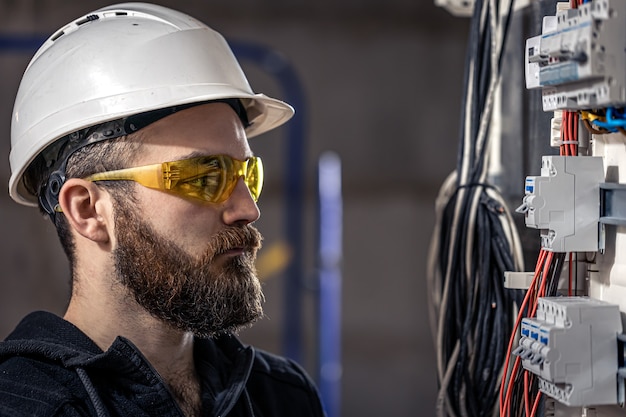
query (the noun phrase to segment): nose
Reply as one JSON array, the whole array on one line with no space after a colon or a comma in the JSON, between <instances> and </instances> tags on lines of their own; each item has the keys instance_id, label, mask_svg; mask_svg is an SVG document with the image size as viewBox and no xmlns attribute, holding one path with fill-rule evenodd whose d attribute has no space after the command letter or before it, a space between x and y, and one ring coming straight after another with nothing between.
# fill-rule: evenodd
<instances>
[{"instance_id":1,"label":"nose","mask_svg":"<svg viewBox=\"0 0 626 417\"><path fill-rule=\"evenodd\" d=\"M247 224L255 222L260 216L260 211L249 190L241 177L237 182L237 183L231 195L224 203L225 207L222 215L223 217L223 222L228 225Z\"/></svg>"}]
</instances>

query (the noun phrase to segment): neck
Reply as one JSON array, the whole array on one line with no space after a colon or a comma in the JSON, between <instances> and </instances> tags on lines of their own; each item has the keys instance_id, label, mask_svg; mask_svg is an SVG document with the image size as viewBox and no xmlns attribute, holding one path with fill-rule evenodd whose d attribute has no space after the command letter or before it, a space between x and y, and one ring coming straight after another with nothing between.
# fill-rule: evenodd
<instances>
[{"instance_id":1,"label":"neck","mask_svg":"<svg viewBox=\"0 0 626 417\"><path fill-rule=\"evenodd\" d=\"M121 294L116 291L111 291L110 284L106 291L94 285L95 280L75 280L74 290L64 318L75 325L95 342L105 352L117 337L122 336L132 341L162 378L187 416L198 415L200 408L200 382L195 370L193 350L194 338L192 333L175 329L152 316L135 302L132 296L127 293Z\"/></svg>"}]
</instances>

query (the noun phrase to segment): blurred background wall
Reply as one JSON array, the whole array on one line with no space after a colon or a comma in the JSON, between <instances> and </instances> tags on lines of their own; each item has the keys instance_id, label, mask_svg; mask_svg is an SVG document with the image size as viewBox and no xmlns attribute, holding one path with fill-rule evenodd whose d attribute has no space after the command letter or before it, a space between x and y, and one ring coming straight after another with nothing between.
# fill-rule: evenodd
<instances>
[{"instance_id":1,"label":"blurred background wall","mask_svg":"<svg viewBox=\"0 0 626 417\"><path fill-rule=\"evenodd\" d=\"M427 251L434 220L434 200L441 182L455 166L465 45L469 20L451 16L428 1L390 0L325 0L313 2L278 0L215 0L211 1L163 0L154 2L192 14L223 34L228 40L259 43L281 53L293 67L303 87L306 100L302 115L305 121L304 241L303 282L314 284L316 265L316 162L321 153L330 149L338 154L342 161L344 212L343 248L341 416L434 416L437 385L433 344L428 320L425 272ZM62 314L68 297L68 269L53 228L35 210L14 204L6 191L0 194L0 337L6 336L24 314L40 308ZM71 20L111 2L91 0L0 0L0 36L47 36ZM253 150L264 158L267 182L260 204L262 218L257 224L266 237L265 251L284 239L286 139L283 128L252 141ZM0 49L0 153L5 163L0 164L0 183L7 187L9 175L10 121L13 102L21 76L34 50ZM242 334L244 341L281 354L283 333L285 276L281 272L265 277L267 318ZM312 375L316 374L316 345L314 291L307 291L302 301L303 363ZM283 98L280 84L256 65L242 62L254 90Z\"/></svg>"}]
</instances>

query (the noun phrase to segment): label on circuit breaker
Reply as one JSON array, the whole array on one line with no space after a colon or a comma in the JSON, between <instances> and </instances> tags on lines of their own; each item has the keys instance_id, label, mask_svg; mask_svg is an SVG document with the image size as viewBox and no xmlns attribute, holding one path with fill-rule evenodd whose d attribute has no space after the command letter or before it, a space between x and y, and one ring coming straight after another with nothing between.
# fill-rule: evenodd
<instances>
[{"instance_id":1,"label":"label on circuit breaker","mask_svg":"<svg viewBox=\"0 0 626 417\"><path fill-rule=\"evenodd\" d=\"M535 185L535 177L532 177L530 176L526 178L525 183L525 194L532 194L534 193Z\"/></svg>"}]
</instances>

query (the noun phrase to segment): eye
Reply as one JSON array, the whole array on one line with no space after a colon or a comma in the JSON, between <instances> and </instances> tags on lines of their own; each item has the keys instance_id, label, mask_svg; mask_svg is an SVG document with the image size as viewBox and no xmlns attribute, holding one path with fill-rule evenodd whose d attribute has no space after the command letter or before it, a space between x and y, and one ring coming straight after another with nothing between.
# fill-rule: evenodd
<instances>
[{"instance_id":1,"label":"eye","mask_svg":"<svg viewBox=\"0 0 626 417\"><path fill-rule=\"evenodd\" d=\"M221 182L220 178L221 176L219 172L214 172L210 173L207 173L203 175L185 180L185 184L196 187L201 188L210 188L208 189L218 188Z\"/></svg>"}]
</instances>

